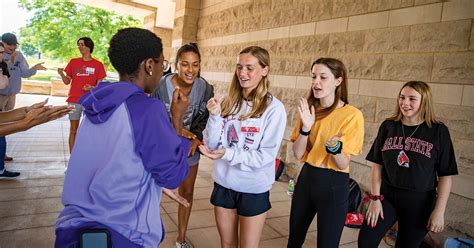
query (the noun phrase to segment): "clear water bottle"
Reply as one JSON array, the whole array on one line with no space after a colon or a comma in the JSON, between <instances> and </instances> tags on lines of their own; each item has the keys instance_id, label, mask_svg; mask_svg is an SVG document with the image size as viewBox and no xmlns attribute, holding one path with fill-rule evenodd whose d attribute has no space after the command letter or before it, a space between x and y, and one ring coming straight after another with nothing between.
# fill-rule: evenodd
<instances>
[{"instance_id":1,"label":"clear water bottle","mask_svg":"<svg viewBox=\"0 0 474 248\"><path fill-rule=\"evenodd\" d=\"M288 195L292 196L294 192L295 183L293 178L290 178L289 183L288 181L288 186L287 193Z\"/></svg>"}]
</instances>

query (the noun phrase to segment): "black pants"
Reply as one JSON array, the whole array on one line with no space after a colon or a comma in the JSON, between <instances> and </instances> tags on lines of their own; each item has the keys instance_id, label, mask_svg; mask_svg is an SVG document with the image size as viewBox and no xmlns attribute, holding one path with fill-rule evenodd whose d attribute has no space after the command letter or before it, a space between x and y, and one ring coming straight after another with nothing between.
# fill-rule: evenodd
<instances>
[{"instance_id":1,"label":"black pants","mask_svg":"<svg viewBox=\"0 0 474 248\"><path fill-rule=\"evenodd\" d=\"M395 248L418 248L423 240L428 231L427 227L428 221L436 201L436 190L425 192L417 192L395 188L387 185L382 184L381 193L386 197L382 202L384 217L384 221L379 217L375 227L371 228L365 221L360 231L358 239L358 247L363 248L376 248L379 244L386 233L394 224L398 219L398 234Z\"/></svg>"},{"instance_id":2,"label":"black pants","mask_svg":"<svg viewBox=\"0 0 474 248\"><path fill-rule=\"evenodd\" d=\"M287 247L292 248L301 247L305 240L308 228L317 212L317 248L334 248L338 247L343 228L348 207L349 183L349 174L327 169L318 168L305 163L298 179L293 196L291 209L289 238Z\"/></svg>"}]
</instances>

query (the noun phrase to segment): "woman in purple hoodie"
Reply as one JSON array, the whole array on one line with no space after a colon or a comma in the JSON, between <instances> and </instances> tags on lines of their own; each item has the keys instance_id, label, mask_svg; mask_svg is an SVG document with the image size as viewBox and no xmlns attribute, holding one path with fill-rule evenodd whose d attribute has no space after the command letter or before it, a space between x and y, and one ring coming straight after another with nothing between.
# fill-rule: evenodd
<instances>
[{"instance_id":1,"label":"woman in purple hoodie","mask_svg":"<svg viewBox=\"0 0 474 248\"><path fill-rule=\"evenodd\" d=\"M162 102L148 96L155 88L163 73L163 59L161 39L148 30L136 28L127 28L119 31L112 37L108 53L111 63L119 73L120 82L114 83L103 82L79 99L79 103L84 107L85 117L78 130L75 144L66 173L62 201L65 207L60 214L56 223L56 247L75 247L85 232L98 228L107 230L114 248L127 247L158 247L164 236L164 231L160 216L159 206L163 188L173 189L178 187L188 174L187 156L189 149L189 142L179 135L183 122L182 117L189 103L187 97L177 88L173 94L173 103L171 107L173 127L170 123L166 108Z\"/></svg>"}]
</instances>

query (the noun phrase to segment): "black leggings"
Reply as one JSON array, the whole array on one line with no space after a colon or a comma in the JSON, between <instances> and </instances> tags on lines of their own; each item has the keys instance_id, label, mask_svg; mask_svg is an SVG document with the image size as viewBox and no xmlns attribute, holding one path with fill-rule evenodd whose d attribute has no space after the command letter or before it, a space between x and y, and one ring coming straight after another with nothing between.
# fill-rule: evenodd
<instances>
[{"instance_id":1,"label":"black leggings","mask_svg":"<svg viewBox=\"0 0 474 248\"><path fill-rule=\"evenodd\" d=\"M394 224L398 219L398 231L396 245L397 248L418 248L423 240L428 231L427 227L428 221L436 201L436 190L425 192L418 192L400 189L386 185L382 185L381 192L385 198L382 202L384 217L384 221L379 217L375 227L371 228L365 221L359 234L358 241L358 247L363 248L376 248L379 244L386 233Z\"/></svg>"},{"instance_id":2,"label":"black leggings","mask_svg":"<svg viewBox=\"0 0 474 248\"><path fill-rule=\"evenodd\" d=\"M334 248L338 247L343 228L348 207L349 183L349 174L336 171L329 169L318 168L305 163L302 169L295 188L292 201L290 219L289 239L287 247L292 248L301 247L305 240L308 228L317 212L317 248Z\"/></svg>"}]
</instances>

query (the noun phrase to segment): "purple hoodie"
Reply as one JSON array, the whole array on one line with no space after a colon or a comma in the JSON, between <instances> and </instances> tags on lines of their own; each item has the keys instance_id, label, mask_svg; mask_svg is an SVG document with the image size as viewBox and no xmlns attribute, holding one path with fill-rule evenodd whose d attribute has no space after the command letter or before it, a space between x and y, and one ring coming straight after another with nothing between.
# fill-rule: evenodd
<instances>
[{"instance_id":1,"label":"purple hoodie","mask_svg":"<svg viewBox=\"0 0 474 248\"><path fill-rule=\"evenodd\" d=\"M65 247L78 241L80 228L97 223L106 227L111 231L114 247L157 247L164 237L164 231L160 216L160 204L162 187L175 188L185 179L188 173L187 155L189 148L189 141L177 135L169 120L165 106L162 102L147 96L142 89L132 83L122 82L114 83L102 82L78 101L83 105L86 116L79 127L74 148L71 155L65 179L62 201L65 207L59 216L56 225L56 247Z\"/></svg>"}]
</instances>

